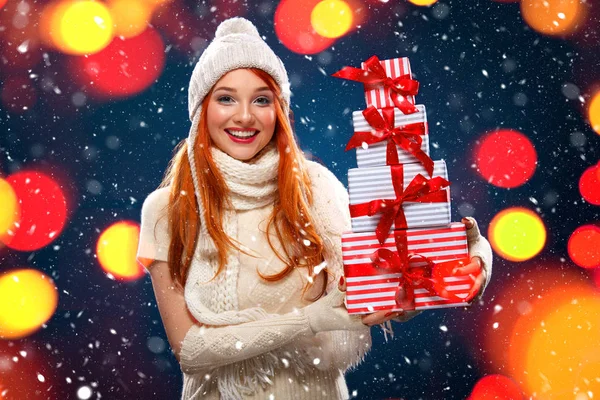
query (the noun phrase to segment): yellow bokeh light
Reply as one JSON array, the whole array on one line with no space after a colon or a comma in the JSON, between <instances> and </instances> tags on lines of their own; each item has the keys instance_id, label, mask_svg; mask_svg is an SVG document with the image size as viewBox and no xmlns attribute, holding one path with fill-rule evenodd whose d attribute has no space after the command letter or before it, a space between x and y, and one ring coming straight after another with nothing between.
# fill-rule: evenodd
<instances>
[{"instance_id":1,"label":"yellow bokeh light","mask_svg":"<svg viewBox=\"0 0 600 400\"><path fill-rule=\"evenodd\" d=\"M526 375L526 386L531 393L538 393L541 397L559 400L576 398L578 393L600 393L600 342L596 339L600 337L600 298L594 293L586 295L582 294L574 296L570 301L565 301L560 304L554 304L554 309L543 318L543 326L539 326L532 332L524 366Z\"/></svg>"},{"instance_id":2,"label":"yellow bokeh light","mask_svg":"<svg viewBox=\"0 0 600 400\"><path fill-rule=\"evenodd\" d=\"M572 33L583 18L584 9L581 4L581 0L522 0L520 4L522 16L526 23L533 29L541 33L549 35L563 35Z\"/></svg>"},{"instance_id":3,"label":"yellow bokeh light","mask_svg":"<svg viewBox=\"0 0 600 400\"><path fill-rule=\"evenodd\" d=\"M0 238L7 233L7 232L19 218L19 211L18 200L12 186L4 179L0 178L0 204L3 204L0 208Z\"/></svg>"},{"instance_id":4,"label":"yellow bokeh light","mask_svg":"<svg viewBox=\"0 0 600 400\"><path fill-rule=\"evenodd\" d=\"M86 0L82 1L63 1L48 8L47 13L51 15L47 22L49 30L49 36L53 46L66 53L76 55L81 55L97 53L106 47L113 38L113 22L112 17L108 9L103 3L94 1Z\"/></svg>"},{"instance_id":5,"label":"yellow bokeh light","mask_svg":"<svg viewBox=\"0 0 600 400\"><path fill-rule=\"evenodd\" d=\"M488 234L492 247L499 255L508 260L513 261L522 261L530 259L539 253L545 245L546 239L546 230L544 224L537 214L528 209L516 207L503 210L494 217L490 224Z\"/></svg>"},{"instance_id":6,"label":"yellow bokeh light","mask_svg":"<svg viewBox=\"0 0 600 400\"><path fill-rule=\"evenodd\" d=\"M415 5L420 6L430 6L436 3L439 0L409 0L409 2Z\"/></svg>"},{"instance_id":7,"label":"yellow bokeh light","mask_svg":"<svg viewBox=\"0 0 600 400\"><path fill-rule=\"evenodd\" d=\"M122 36L127 38L136 36L142 33L147 28L152 12L152 7L147 3L141 0L112 0L108 3L113 20L115 32L114 31L115 36Z\"/></svg>"},{"instance_id":8,"label":"yellow bokeh light","mask_svg":"<svg viewBox=\"0 0 600 400\"><path fill-rule=\"evenodd\" d=\"M320 35L327 38L337 38L346 34L351 27L354 18L352 10L346 2L339 0L325 0L318 3L313 9L311 13L311 24L314 30Z\"/></svg>"},{"instance_id":9,"label":"yellow bokeh light","mask_svg":"<svg viewBox=\"0 0 600 400\"><path fill-rule=\"evenodd\" d=\"M600 90L593 97L590 103L588 112L589 120L590 124L592 128L596 133L600 134ZM600 167L599 170L600 172Z\"/></svg>"},{"instance_id":10,"label":"yellow bokeh light","mask_svg":"<svg viewBox=\"0 0 600 400\"><path fill-rule=\"evenodd\" d=\"M119 279L135 279L145 275L143 270L136 260L136 255L139 238L139 226L133 222L125 221L113 224L102 233L97 243L96 251L99 262L104 270Z\"/></svg>"},{"instance_id":11,"label":"yellow bokeh light","mask_svg":"<svg viewBox=\"0 0 600 400\"><path fill-rule=\"evenodd\" d=\"M58 292L52 280L41 272L33 269L21 269L7 272L0 275L0 338L7 339L13 339L22 338L29 335L37 330L53 316L58 302Z\"/></svg>"}]
</instances>

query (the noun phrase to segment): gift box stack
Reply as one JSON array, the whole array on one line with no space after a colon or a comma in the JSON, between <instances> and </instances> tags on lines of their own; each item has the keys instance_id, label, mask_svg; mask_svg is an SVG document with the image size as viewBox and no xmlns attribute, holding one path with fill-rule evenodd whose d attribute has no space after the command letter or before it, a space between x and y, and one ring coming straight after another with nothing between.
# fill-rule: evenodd
<instances>
[{"instance_id":1,"label":"gift box stack","mask_svg":"<svg viewBox=\"0 0 600 400\"><path fill-rule=\"evenodd\" d=\"M470 277L453 276L453 268L468 263L468 251L465 227L462 223L450 223L450 195L447 169L444 160L431 160L429 149L429 133L425 106L414 103L419 84L412 77L408 57L381 61L374 56L362 63L361 68L345 67L332 76L363 83L367 107L363 110L353 112L354 133L345 150L355 149L358 167L348 170L348 178L352 232L345 233L342 238L344 269L347 284L346 305L350 314L365 314L380 310L418 310L469 305L469 293L474 281Z\"/></svg>"}]
</instances>

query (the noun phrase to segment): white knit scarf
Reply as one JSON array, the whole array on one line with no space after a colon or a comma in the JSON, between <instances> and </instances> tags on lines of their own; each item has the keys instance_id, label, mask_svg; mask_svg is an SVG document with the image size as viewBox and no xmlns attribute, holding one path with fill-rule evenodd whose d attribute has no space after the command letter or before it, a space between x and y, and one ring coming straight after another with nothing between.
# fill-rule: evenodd
<instances>
[{"instance_id":1,"label":"white knit scarf","mask_svg":"<svg viewBox=\"0 0 600 400\"><path fill-rule=\"evenodd\" d=\"M185 286L185 301L191 313L200 323L215 326L233 325L273 317L260 307L238 310L237 283L240 266L239 252L230 251L225 269L213 279L218 268L217 250L206 228L206 215L197 189L197 179L194 178L201 225L198 243ZM248 210L271 204L277 199L279 154L274 143L270 143L248 163L231 157L215 147L211 148L212 155L231 192L231 204L235 210ZM259 385L266 388L283 358L289 358L289 349L282 348L261 356L224 366L212 371L213 375L219 376L218 388L222 398L241 398L243 394L255 393ZM338 368L344 371L359 364L370 347L370 337L369 333L350 331L319 332L316 336L318 350L332 355L331 368ZM329 272L338 279L342 273L341 246L340 242L341 232L331 232L343 228L334 228L324 221L339 220L340 210L327 210L328 201L321 201L320 205L313 204L311 211L317 232L321 237L325 246L325 255ZM227 209L222 228L230 238L237 238L237 227L235 211ZM310 363L301 357L293 357L292 366L297 374L303 374ZM312 189L316 191L330 192L331 188L322 183L323 187ZM306 360L312 360L310 353L313 349L306 349ZM240 376L239 370L247 371L244 376ZM299 168L305 168L304 163L299 163ZM294 347L297 355L298 348Z\"/></svg>"}]
</instances>

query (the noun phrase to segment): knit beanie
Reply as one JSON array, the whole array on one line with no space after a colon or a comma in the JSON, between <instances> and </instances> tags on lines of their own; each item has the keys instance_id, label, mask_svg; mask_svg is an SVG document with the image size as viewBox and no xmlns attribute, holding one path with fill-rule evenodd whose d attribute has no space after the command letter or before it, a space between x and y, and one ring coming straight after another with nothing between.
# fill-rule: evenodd
<instances>
[{"instance_id":1,"label":"knit beanie","mask_svg":"<svg viewBox=\"0 0 600 400\"><path fill-rule=\"evenodd\" d=\"M196 171L196 167L193 151L200 119L202 101L211 89L223 75L230 71L241 68L257 68L266 72L274 79L281 89L282 105L285 115L289 113L291 91L287 72L281 60L265 42L260 36L257 29L249 20L239 17L235 17L223 21L216 30L215 37L202 54L193 71L190 81L188 92L188 103L189 117L192 122L187 141L188 147L187 151L198 203L201 201L198 190L199 186Z\"/></svg>"}]
</instances>

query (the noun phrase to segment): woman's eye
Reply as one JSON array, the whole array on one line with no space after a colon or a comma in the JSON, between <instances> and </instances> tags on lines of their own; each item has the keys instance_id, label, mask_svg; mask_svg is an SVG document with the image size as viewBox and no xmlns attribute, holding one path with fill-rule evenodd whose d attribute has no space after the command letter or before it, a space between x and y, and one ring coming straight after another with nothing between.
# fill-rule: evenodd
<instances>
[{"instance_id":1,"label":"woman's eye","mask_svg":"<svg viewBox=\"0 0 600 400\"><path fill-rule=\"evenodd\" d=\"M264 96L262 96L258 98L257 97L256 101L258 104L263 105L267 105L271 103L271 101L268 97Z\"/></svg>"},{"instance_id":2,"label":"woman's eye","mask_svg":"<svg viewBox=\"0 0 600 400\"><path fill-rule=\"evenodd\" d=\"M232 100L231 96L220 96L217 100L219 101L217 102L226 103L231 102Z\"/></svg>"}]
</instances>

